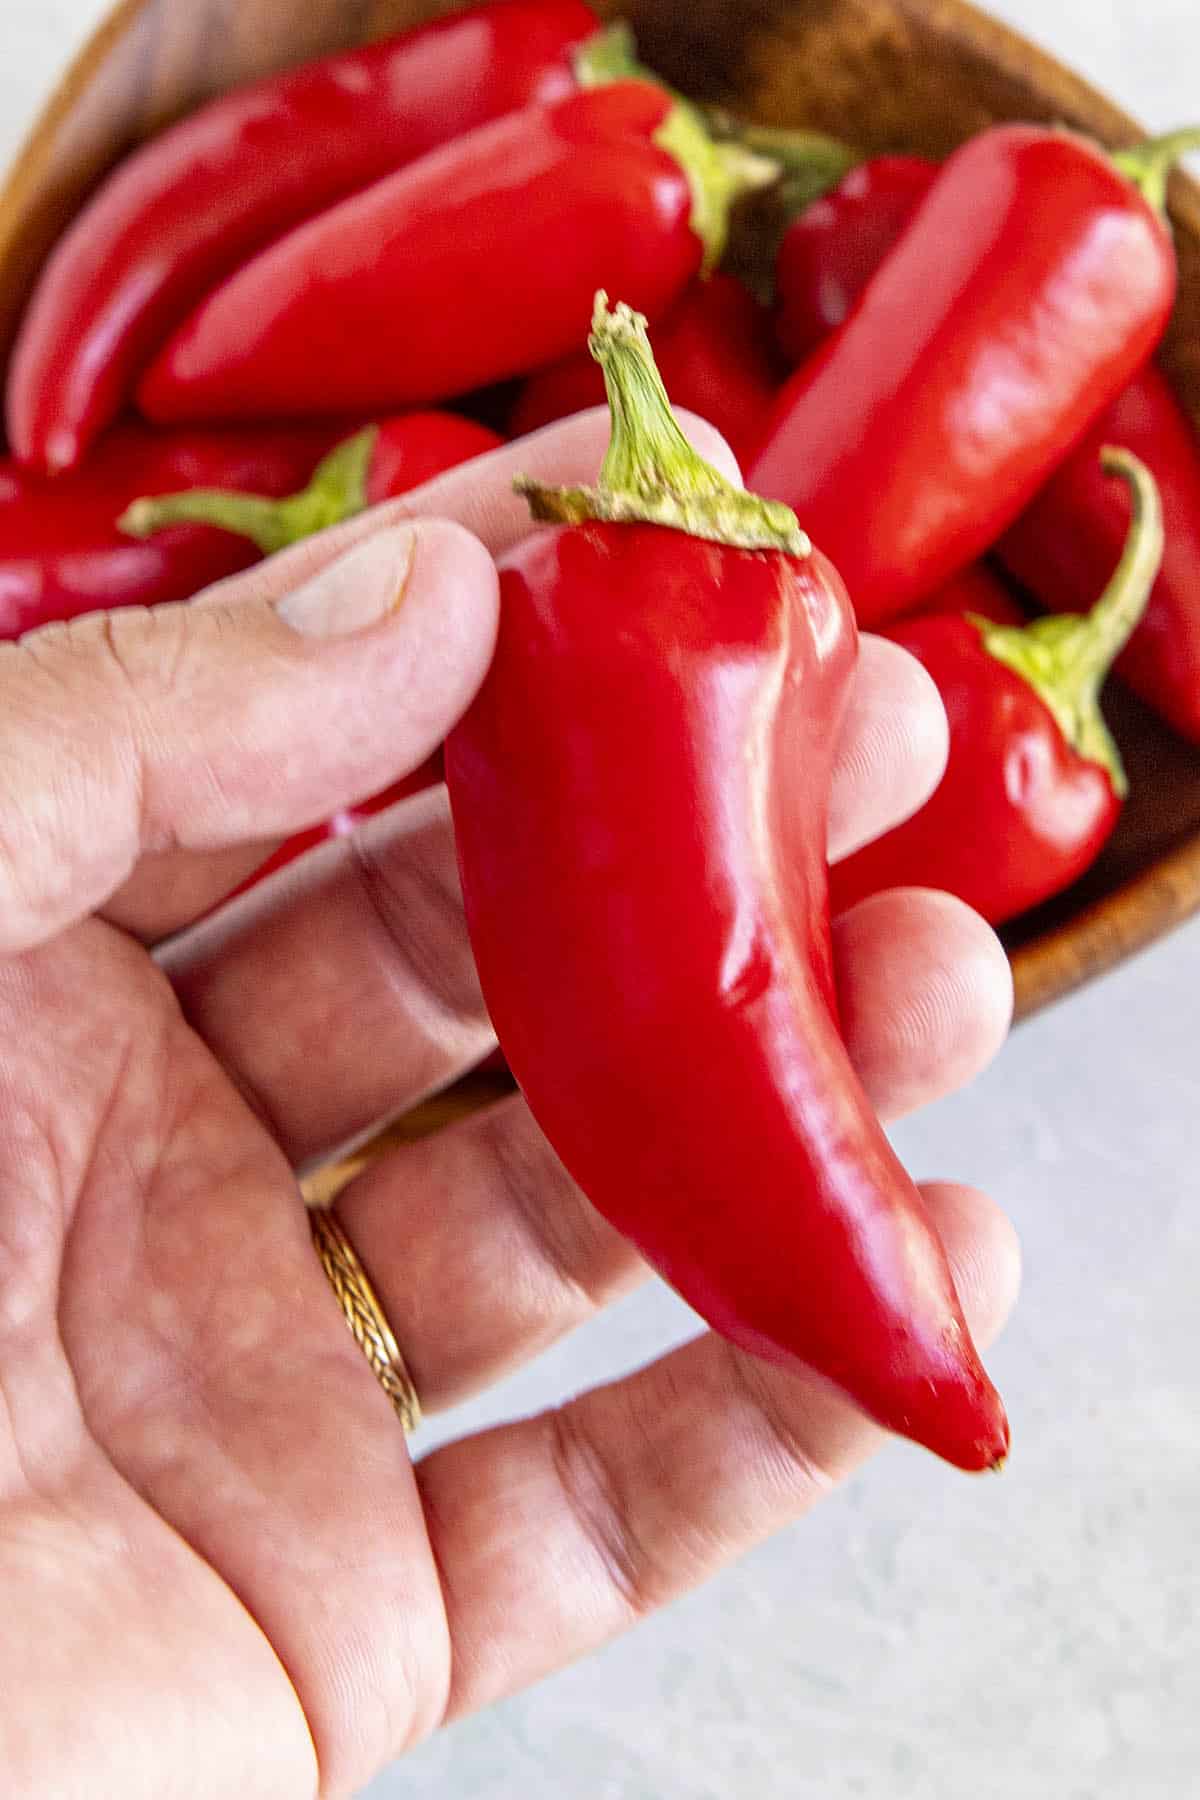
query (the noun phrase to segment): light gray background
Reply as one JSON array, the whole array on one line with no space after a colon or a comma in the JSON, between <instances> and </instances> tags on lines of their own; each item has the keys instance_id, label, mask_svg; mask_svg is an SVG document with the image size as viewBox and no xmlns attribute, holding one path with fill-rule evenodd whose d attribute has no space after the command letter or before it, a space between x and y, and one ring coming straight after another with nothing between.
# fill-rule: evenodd
<instances>
[{"instance_id":1,"label":"light gray background","mask_svg":"<svg viewBox=\"0 0 1200 1800\"><path fill-rule=\"evenodd\" d=\"M1012 1410L1015 1452L1003 1479L971 1483L908 1448L894 1447L821 1512L622 1643L523 1697L445 1735L373 1786L370 1800L420 1793L462 1800L1153 1800L1181 1800L1200 1791L1200 1149L1197 1014L1200 1003L1200 922L1123 971L1023 1029L974 1089L905 1124L896 1137L914 1171L968 1178L1001 1197L1021 1228L1028 1270L1021 1309L990 1363ZM1195 0L1004 0L993 9L1044 42L1160 129L1200 115L1200 15ZM634 1298L445 1430L535 1407L646 1358L693 1328L683 1309L656 1288ZM4 54L0 61L0 155L7 155L62 62L106 9L104 0L3 0Z\"/></svg>"}]
</instances>

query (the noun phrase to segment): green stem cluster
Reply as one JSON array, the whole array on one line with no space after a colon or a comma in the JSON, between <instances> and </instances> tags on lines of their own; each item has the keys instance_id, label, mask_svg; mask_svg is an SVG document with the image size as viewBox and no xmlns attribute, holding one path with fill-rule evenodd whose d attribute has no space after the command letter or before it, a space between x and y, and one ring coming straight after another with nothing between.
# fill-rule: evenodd
<instances>
[{"instance_id":1,"label":"green stem cluster","mask_svg":"<svg viewBox=\"0 0 1200 1800\"><path fill-rule=\"evenodd\" d=\"M1023 627L1006 626L973 616L987 651L1027 681L1053 716L1064 737L1080 755L1107 769L1116 795L1124 797L1129 785L1118 749L1104 721L1098 700L1108 672L1143 616L1163 559L1164 533L1160 494L1151 472L1127 450L1108 447L1100 453L1104 471L1127 482L1132 500L1132 514L1123 554L1102 596L1087 615L1057 614L1040 618Z\"/></svg>"},{"instance_id":2,"label":"green stem cluster","mask_svg":"<svg viewBox=\"0 0 1200 1800\"><path fill-rule=\"evenodd\" d=\"M733 547L777 551L803 558L812 547L789 507L750 494L727 479L695 451L676 420L652 352L645 318L620 303L610 312L606 294L597 294L589 349L603 369L612 419L612 434L598 485L592 488L549 487L519 477L516 488L528 498L535 518L547 523L579 524L589 521L656 524Z\"/></svg>"}]
</instances>

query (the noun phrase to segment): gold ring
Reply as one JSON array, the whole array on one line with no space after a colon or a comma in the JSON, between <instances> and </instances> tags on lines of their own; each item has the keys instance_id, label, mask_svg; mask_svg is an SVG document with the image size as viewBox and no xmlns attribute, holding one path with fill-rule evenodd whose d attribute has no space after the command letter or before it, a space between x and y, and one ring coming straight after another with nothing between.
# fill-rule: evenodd
<instances>
[{"instance_id":1,"label":"gold ring","mask_svg":"<svg viewBox=\"0 0 1200 1800\"><path fill-rule=\"evenodd\" d=\"M416 1389L380 1302L357 1255L333 1213L328 1208L314 1207L309 1210L310 1226L316 1251L351 1331L392 1404L406 1433L415 1430L422 1416Z\"/></svg>"}]
</instances>

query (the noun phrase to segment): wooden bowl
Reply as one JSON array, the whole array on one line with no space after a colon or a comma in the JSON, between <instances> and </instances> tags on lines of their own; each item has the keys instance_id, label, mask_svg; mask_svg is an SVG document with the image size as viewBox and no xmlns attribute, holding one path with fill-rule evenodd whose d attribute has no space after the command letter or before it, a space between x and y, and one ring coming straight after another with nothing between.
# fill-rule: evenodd
<instances>
[{"instance_id":1,"label":"wooden bowl","mask_svg":"<svg viewBox=\"0 0 1200 1800\"><path fill-rule=\"evenodd\" d=\"M1043 52L959 0L631 0L599 9L631 17L646 60L690 94L772 123L818 127L875 151L908 148L940 156L987 123L1010 118L1066 122L1115 147L1145 135L1133 120ZM236 83L455 9L451 0L192 0L124 0L80 55L41 118L0 196L0 365L7 355L25 297L50 246L106 169L127 149L179 114ZM1009 934L1020 1014L1027 1015L1126 959L1200 908L1200 759L1127 695L1114 693L1109 711L1131 771L1132 794L1116 837L1093 872L1067 895L1023 920ZM1181 269L1181 295L1163 362L1193 415L1200 423L1200 188L1177 176L1170 195Z\"/></svg>"}]
</instances>

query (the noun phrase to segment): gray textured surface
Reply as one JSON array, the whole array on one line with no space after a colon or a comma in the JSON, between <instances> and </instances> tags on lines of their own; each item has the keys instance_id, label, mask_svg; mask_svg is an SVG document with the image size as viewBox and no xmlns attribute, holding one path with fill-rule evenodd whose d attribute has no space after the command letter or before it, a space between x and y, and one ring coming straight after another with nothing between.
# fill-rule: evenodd
<instances>
[{"instance_id":1,"label":"gray textured surface","mask_svg":"<svg viewBox=\"0 0 1200 1800\"><path fill-rule=\"evenodd\" d=\"M1200 1781L1200 1328L1200 1073L1195 1022L1200 989L1200 923L1017 1034L998 1064L968 1092L908 1123L896 1136L914 1170L969 1178L1002 1197L1022 1230L1028 1274L1020 1312L991 1362L1012 1410L1016 1452L1003 1480L968 1483L908 1449L893 1448L825 1509L621 1644L500 1709L448 1733L374 1786L370 1800L420 1793L472 1800L764 1800L1186 1800ZM1200 18L1194 0L1147 0L1138 8L1074 0L1009 0L995 9L1062 53L1154 126L1196 116ZM655 1288L639 1295L445 1429L525 1410L642 1360L692 1328L684 1309ZM0 153L6 153L62 58L104 9L101 0L3 0L6 54L0 65Z\"/></svg>"}]
</instances>

